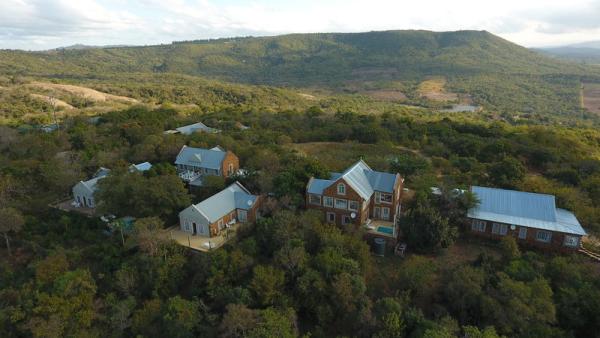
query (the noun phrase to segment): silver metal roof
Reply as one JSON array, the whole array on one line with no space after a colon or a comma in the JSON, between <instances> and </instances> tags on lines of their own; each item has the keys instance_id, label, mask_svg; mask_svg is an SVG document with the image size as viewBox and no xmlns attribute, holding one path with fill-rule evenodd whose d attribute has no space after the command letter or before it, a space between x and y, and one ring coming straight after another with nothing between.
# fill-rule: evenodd
<instances>
[{"instance_id":1,"label":"silver metal roof","mask_svg":"<svg viewBox=\"0 0 600 338\"><path fill-rule=\"evenodd\" d=\"M212 133L219 132L219 130L207 126L201 122L200 122L184 126L175 129L178 131L182 134L189 135L197 131L202 131Z\"/></svg>"},{"instance_id":2,"label":"silver metal roof","mask_svg":"<svg viewBox=\"0 0 600 338\"><path fill-rule=\"evenodd\" d=\"M136 170L141 172L146 171L151 169L152 165L148 162L144 162L142 163L136 164L132 164L132 167L136 169Z\"/></svg>"},{"instance_id":3,"label":"silver metal roof","mask_svg":"<svg viewBox=\"0 0 600 338\"><path fill-rule=\"evenodd\" d=\"M188 147L184 145L177 156L175 163L177 165L186 165L205 168L214 169L220 169L223 161L227 153L221 150L206 149L200 148Z\"/></svg>"},{"instance_id":4,"label":"silver metal roof","mask_svg":"<svg viewBox=\"0 0 600 338\"><path fill-rule=\"evenodd\" d=\"M315 179L311 179L308 184L307 189L308 193L318 194L322 194L323 190L342 177L360 196L366 200L370 198L375 191L387 192L392 193L397 179L397 175L372 170L362 159L357 162L342 173L331 173L331 180Z\"/></svg>"},{"instance_id":5,"label":"silver metal roof","mask_svg":"<svg viewBox=\"0 0 600 338\"><path fill-rule=\"evenodd\" d=\"M231 212L237 209L248 210L253 206L257 199L257 195L252 195L242 184L236 181L236 182L232 184L220 192L193 206L206 217L211 223L216 221Z\"/></svg>"},{"instance_id":6,"label":"silver metal roof","mask_svg":"<svg viewBox=\"0 0 600 338\"><path fill-rule=\"evenodd\" d=\"M557 209L555 205L555 197L551 195L483 187L473 186L471 190L481 202L478 206L468 211L468 217L490 221L566 233L585 235L585 231L572 213L562 209Z\"/></svg>"}]
</instances>

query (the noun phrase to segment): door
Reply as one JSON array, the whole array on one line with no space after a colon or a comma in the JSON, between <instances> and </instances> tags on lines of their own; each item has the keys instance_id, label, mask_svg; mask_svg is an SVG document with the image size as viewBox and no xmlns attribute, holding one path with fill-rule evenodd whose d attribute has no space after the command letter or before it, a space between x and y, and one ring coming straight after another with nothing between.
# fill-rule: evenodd
<instances>
[{"instance_id":1,"label":"door","mask_svg":"<svg viewBox=\"0 0 600 338\"><path fill-rule=\"evenodd\" d=\"M390 209L385 207L384 207L382 208L381 209L382 215L382 219L385 220L389 220L389 213Z\"/></svg>"},{"instance_id":2,"label":"door","mask_svg":"<svg viewBox=\"0 0 600 338\"><path fill-rule=\"evenodd\" d=\"M193 235L196 235L198 231L197 226L197 225L194 221L192 224Z\"/></svg>"},{"instance_id":3,"label":"door","mask_svg":"<svg viewBox=\"0 0 600 338\"><path fill-rule=\"evenodd\" d=\"M239 222L246 222L247 220L247 211L245 210L238 210L238 218Z\"/></svg>"},{"instance_id":4,"label":"door","mask_svg":"<svg viewBox=\"0 0 600 338\"><path fill-rule=\"evenodd\" d=\"M374 209L374 213L373 217L377 219L381 218L380 217L380 207L375 207Z\"/></svg>"}]
</instances>

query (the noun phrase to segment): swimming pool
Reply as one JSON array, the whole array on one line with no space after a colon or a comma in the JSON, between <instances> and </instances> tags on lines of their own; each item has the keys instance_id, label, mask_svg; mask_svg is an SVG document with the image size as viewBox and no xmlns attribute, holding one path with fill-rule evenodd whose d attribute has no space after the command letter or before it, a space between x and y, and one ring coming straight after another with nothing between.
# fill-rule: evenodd
<instances>
[{"instance_id":1,"label":"swimming pool","mask_svg":"<svg viewBox=\"0 0 600 338\"><path fill-rule=\"evenodd\" d=\"M394 229L391 227L382 226L378 226L377 231L377 232L384 233L389 235L393 235Z\"/></svg>"}]
</instances>

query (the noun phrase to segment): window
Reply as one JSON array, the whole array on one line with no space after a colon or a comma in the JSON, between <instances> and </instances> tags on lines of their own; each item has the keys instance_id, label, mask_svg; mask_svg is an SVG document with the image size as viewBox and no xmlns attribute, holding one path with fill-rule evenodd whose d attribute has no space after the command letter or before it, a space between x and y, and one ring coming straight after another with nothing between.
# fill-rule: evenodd
<instances>
[{"instance_id":1,"label":"window","mask_svg":"<svg viewBox=\"0 0 600 338\"><path fill-rule=\"evenodd\" d=\"M519 229L519 233L518 238L521 239L526 239L527 235L527 228L525 227L520 227Z\"/></svg>"},{"instance_id":2,"label":"window","mask_svg":"<svg viewBox=\"0 0 600 338\"><path fill-rule=\"evenodd\" d=\"M311 194L309 194L309 203L313 205L321 205L321 195Z\"/></svg>"},{"instance_id":3,"label":"window","mask_svg":"<svg viewBox=\"0 0 600 338\"><path fill-rule=\"evenodd\" d=\"M223 220L221 218L218 222L218 229L221 230L224 228Z\"/></svg>"},{"instance_id":4,"label":"window","mask_svg":"<svg viewBox=\"0 0 600 338\"><path fill-rule=\"evenodd\" d=\"M507 233L508 227L506 224L494 223L493 222L492 228L492 232L493 234L502 235L506 235Z\"/></svg>"},{"instance_id":5,"label":"window","mask_svg":"<svg viewBox=\"0 0 600 338\"><path fill-rule=\"evenodd\" d=\"M380 202L382 203L386 203L391 204L392 202L392 194L386 193L380 193Z\"/></svg>"},{"instance_id":6,"label":"window","mask_svg":"<svg viewBox=\"0 0 600 338\"><path fill-rule=\"evenodd\" d=\"M333 207L334 205L334 201L333 197L325 196L323 198L323 205L327 207Z\"/></svg>"},{"instance_id":7,"label":"window","mask_svg":"<svg viewBox=\"0 0 600 338\"><path fill-rule=\"evenodd\" d=\"M351 222L351 220L349 216L347 215L342 215L342 224L345 225L350 224Z\"/></svg>"},{"instance_id":8,"label":"window","mask_svg":"<svg viewBox=\"0 0 600 338\"><path fill-rule=\"evenodd\" d=\"M350 200L348 205L348 209L354 211L358 211L359 205L360 204L356 201Z\"/></svg>"},{"instance_id":9,"label":"window","mask_svg":"<svg viewBox=\"0 0 600 338\"><path fill-rule=\"evenodd\" d=\"M386 207L382 207L381 209L382 217L383 220L389 220L390 214L390 209Z\"/></svg>"},{"instance_id":10,"label":"window","mask_svg":"<svg viewBox=\"0 0 600 338\"><path fill-rule=\"evenodd\" d=\"M228 174L231 175L233 174L233 164L230 163L229 165Z\"/></svg>"},{"instance_id":11,"label":"window","mask_svg":"<svg viewBox=\"0 0 600 338\"><path fill-rule=\"evenodd\" d=\"M575 236L567 235L565 235L564 240L564 246L573 247L577 247L579 244L579 237Z\"/></svg>"},{"instance_id":12,"label":"window","mask_svg":"<svg viewBox=\"0 0 600 338\"><path fill-rule=\"evenodd\" d=\"M550 242L552 235L552 233L548 231L538 230L536 234L536 240L542 242L546 242L546 243Z\"/></svg>"},{"instance_id":13,"label":"window","mask_svg":"<svg viewBox=\"0 0 600 338\"><path fill-rule=\"evenodd\" d=\"M345 184L341 183L337 185L337 193L340 195L345 195L346 193Z\"/></svg>"},{"instance_id":14,"label":"window","mask_svg":"<svg viewBox=\"0 0 600 338\"><path fill-rule=\"evenodd\" d=\"M336 217L335 213L329 212L327 214L327 221L330 223L335 223Z\"/></svg>"},{"instance_id":15,"label":"window","mask_svg":"<svg viewBox=\"0 0 600 338\"><path fill-rule=\"evenodd\" d=\"M381 193L377 191L375 193L375 203L379 204L380 202L381 204Z\"/></svg>"},{"instance_id":16,"label":"window","mask_svg":"<svg viewBox=\"0 0 600 338\"><path fill-rule=\"evenodd\" d=\"M336 197L335 202L335 208L339 209L343 209L346 210L347 208L348 201L344 199L337 199Z\"/></svg>"},{"instance_id":17,"label":"window","mask_svg":"<svg viewBox=\"0 0 600 338\"><path fill-rule=\"evenodd\" d=\"M485 232L486 228L486 222L482 220L480 220L474 219L472 223L472 230L474 231Z\"/></svg>"}]
</instances>

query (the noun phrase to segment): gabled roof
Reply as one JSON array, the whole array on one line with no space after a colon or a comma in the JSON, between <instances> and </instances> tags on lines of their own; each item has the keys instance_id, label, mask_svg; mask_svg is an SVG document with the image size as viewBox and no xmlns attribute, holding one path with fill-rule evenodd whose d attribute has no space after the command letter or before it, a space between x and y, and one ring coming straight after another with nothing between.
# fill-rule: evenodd
<instances>
[{"instance_id":1,"label":"gabled roof","mask_svg":"<svg viewBox=\"0 0 600 338\"><path fill-rule=\"evenodd\" d=\"M363 199L367 200L371 197L374 191L378 191L392 193L397 179L397 175L372 170L363 160L360 160L342 173L331 173L331 180L315 179L311 179L308 184L307 189L308 193L318 194L322 194L323 190L328 187L336 181L343 178Z\"/></svg>"},{"instance_id":2,"label":"gabled roof","mask_svg":"<svg viewBox=\"0 0 600 338\"><path fill-rule=\"evenodd\" d=\"M110 169L104 168L105 167L100 167L100 169L94 174L92 178L86 181L81 181L75 186L80 185L82 186L91 192L94 193L97 187L97 183L100 179L104 178L110 173Z\"/></svg>"},{"instance_id":3,"label":"gabled roof","mask_svg":"<svg viewBox=\"0 0 600 338\"><path fill-rule=\"evenodd\" d=\"M137 164L133 164L129 167L133 170L136 170L141 172L149 170L153 167L152 166L149 162L144 162L142 163Z\"/></svg>"},{"instance_id":4,"label":"gabled roof","mask_svg":"<svg viewBox=\"0 0 600 338\"><path fill-rule=\"evenodd\" d=\"M586 233L577 220L574 214L566 210L556 208L555 203L555 197L551 195L483 187L473 186L471 190L481 202L478 206L468 211L468 217L507 224L511 224L528 227L572 234L585 235Z\"/></svg>"},{"instance_id":5,"label":"gabled roof","mask_svg":"<svg viewBox=\"0 0 600 338\"><path fill-rule=\"evenodd\" d=\"M206 149L200 148L188 147L184 145L177 156L175 163L177 165L187 165L191 166L207 168L212 169L220 169L223 161L227 153L221 150Z\"/></svg>"},{"instance_id":6,"label":"gabled roof","mask_svg":"<svg viewBox=\"0 0 600 338\"><path fill-rule=\"evenodd\" d=\"M220 192L197 204L193 205L196 210L206 217L208 221L212 223L216 221L231 212L237 209L249 210L254 204L258 198L256 195L252 195L242 184L236 181L236 182L232 184Z\"/></svg>"},{"instance_id":7,"label":"gabled roof","mask_svg":"<svg viewBox=\"0 0 600 338\"><path fill-rule=\"evenodd\" d=\"M220 131L217 129L211 128L200 122L194 124L183 126L175 129L178 131L182 134L189 135L197 131L201 131L211 133L215 133Z\"/></svg>"}]
</instances>

